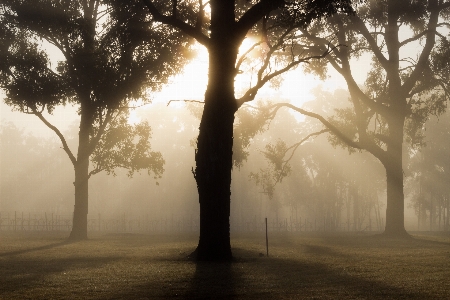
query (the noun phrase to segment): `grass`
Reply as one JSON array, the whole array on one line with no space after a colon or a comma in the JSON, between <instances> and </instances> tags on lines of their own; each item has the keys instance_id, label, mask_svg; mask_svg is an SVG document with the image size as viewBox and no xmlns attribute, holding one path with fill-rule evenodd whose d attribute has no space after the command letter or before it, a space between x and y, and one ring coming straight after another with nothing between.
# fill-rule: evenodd
<instances>
[{"instance_id":1,"label":"grass","mask_svg":"<svg viewBox=\"0 0 450 300\"><path fill-rule=\"evenodd\" d=\"M67 243L64 235L46 234L32 235L7 233L0 234L0 299L231 299L450 299L450 235L422 236L415 235L409 240L390 240L375 236L337 235L270 235L269 240L269 257L261 256L265 251L265 237L237 236L232 239L234 259L233 263L194 263L185 258L196 246L197 236L154 236L133 234L92 236L90 240L74 243Z\"/></svg>"}]
</instances>

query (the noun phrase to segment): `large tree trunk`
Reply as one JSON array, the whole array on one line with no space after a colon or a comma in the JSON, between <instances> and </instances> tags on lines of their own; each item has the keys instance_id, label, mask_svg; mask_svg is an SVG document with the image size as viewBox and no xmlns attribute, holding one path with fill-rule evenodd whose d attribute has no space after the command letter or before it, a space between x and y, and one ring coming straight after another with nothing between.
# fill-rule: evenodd
<instances>
[{"instance_id":1,"label":"large tree trunk","mask_svg":"<svg viewBox=\"0 0 450 300\"><path fill-rule=\"evenodd\" d=\"M92 124L91 119L83 106L82 108L79 135L79 142L77 160L74 166L75 176L74 186L75 188L75 201L73 219L73 227L69 239L74 240L80 240L87 239L87 226L88 204L88 190L89 168L89 135Z\"/></svg>"},{"instance_id":2,"label":"large tree trunk","mask_svg":"<svg viewBox=\"0 0 450 300\"><path fill-rule=\"evenodd\" d=\"M205 104L200 126L196 156L196 165L195 176L198 188L200 207L200 235L198 247L195 253L197 260L230 260L232 256L230 242L230 208L233 132L234 115L237 109L234 93L235 64L237 57L239 43L233 43L237 39L233 36L234 16L234 6L224 1L211 1L212 9L211 36L211 45L209 49L209 80L205 96Z\"/></svg>"}]
</instances>

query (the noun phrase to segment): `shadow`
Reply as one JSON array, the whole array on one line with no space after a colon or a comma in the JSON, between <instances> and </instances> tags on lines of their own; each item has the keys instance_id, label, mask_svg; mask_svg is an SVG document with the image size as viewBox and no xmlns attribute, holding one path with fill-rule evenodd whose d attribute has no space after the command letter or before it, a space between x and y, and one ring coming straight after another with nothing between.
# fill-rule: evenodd
<instances>
[{"instance_id":1,"label":"shadow","mask_svg":"<svg viewBox=\"0 0 450 300\"><path fill-rule=\"evenodd\" d=\"M411 233L410 235L403 237L393 237L382 234L370 234L358 236L350 234L340 234L323 236L324 240L326 244L356 247L369 247L374 249L381 248L398 248L425 247L428 245L435 245L450 246L450 241L442 241L432 240L433 235L423 235L419 233Z\"/></svg>"},{"instance_id":2,"label":"shadow","mask_svg":"<svg viewBox=\"0 0 450 300\"><path fill-rule=\"evenodd\" d=\"M268 293L275 298L279 295L283 295L283 298L292 299L429 299L430 295L424 292L411 291L407 287L401 288L391 285L385 280L381 280L377 279L369 273L364 274L364 264L360 269L354 264L355 257L334 251L330 248L313 246L302 245L305 251L316 254L318 257L333 256L339 256L341 261L345 257L349 262L350 268L338 270L328 263L324 263L294 260L290 259L269 257L262 259L258 265L261 272L271 279L271 287L266 289ZM261 285L257 290L264 291L264 285Z\"/></svg>"},{"instance_id":3,"label":"shadow","mask_svg":"<svg viewBox=\"0 0 450 300\"><path fill-rule=\"evenodd\" d=\"M302 243L296 245L298 251L290 256L289 252L278 252L288 255L278 256L261 256L258 251L244 248L233 248L233 262L192 262L186 257L186 253L145 261L145 266L156 266L141 283L135 283L122 290L115 292L102 299L166 299L170 298L187 299L425 299L436 298L434 292L425 288L408 283L408 278L393 278L386 274L386 279L382 270L392 274L403 274L382 260L376 268L369 262L353 254L334 249L332 245L337 245L341 242L339 237L322 245ZM374 252L378 246L390 248L391 242L380 246L377 238L366 236L357 239L353 237L354 245L366 247L374 246ZM343 238L342 243L349 247L349 241ZM415 243L413 239L404 243Z\"/></svg>"},{"instance_id":4,"label":"shadow","mask_svg":"<svg viewBox=\"0 0 450 300\"><path fill-rule=\"evenodd\" d=\"M236 293L236 284L239 280L239 275L232 267L233 262L197 262L194 275L191 281L189 288L183 296L184 299L236 299L238 295Z\"/></svg>"},{"instance_id":5,"label":"shadow","mask_svg":"<svg viewBox=\"0 0 450 300\"><path fill-rule=\"evenodd\" d=\"M19 250L2 253L1 252L0 257L4 257L17 255L29 253L39 251L47 250L59 247L70 244L75 243L77 243L73 241L65 240L63 241L46 245L33 248Z\"/></svg>"},{"instance_id":6,"label":"shadow","mask_svg":"<svg viewBox=\"0 0 450 300\"><path fill-rule=\"evenodd\" d=\"M1 296L12 292L17 293L22 291L25 293L37 287L44 287L48 276L57 275L58 277L73 276L65 272L82 269L95 269L118 259L120 257L70 257L72 258L52 259L46 259L44 260L39 258L35 259L4 259L0 260L0 265L2 277L0 292L0 299L5 299ZM70 277L61 278L61 285L67 284ZM65 291L69 286L62 287L61 291ZM53 298L60 298L56 295L53 295ZM35 298L42 298L42 294L38 297Z\"/></svg>"}]
</instances>

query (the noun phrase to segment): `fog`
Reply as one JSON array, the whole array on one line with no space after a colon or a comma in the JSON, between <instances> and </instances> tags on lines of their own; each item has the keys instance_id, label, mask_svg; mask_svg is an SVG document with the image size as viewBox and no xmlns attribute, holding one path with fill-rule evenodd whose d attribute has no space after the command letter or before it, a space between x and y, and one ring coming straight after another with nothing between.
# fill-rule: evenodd
<instances>
[{"instance_id":1,"label":"fog","mask_svg":"<svg viewBox=\"0 0 450 300\"><path fill-rule=\"evenodd\" d=\"M371 155L365 152L357 152L350 154L348 150L331 146L327 134L310 138L298 147L287 164L290 171L280 181L275 183L274 171L265 155L266 145L280 143L288 147L299 141L319 127L318 121L301 118L286 110L280 112L275 119L265 125L263 132L252 137L249 148L235 150L235 154L242 150L248 152L247 159L232 170L231 221L231 233L262 230L264 218L268 218L270 231L382 231L384 227L386 196L385 172L382 165ZM160 151L165 161L163 177L156 180L145 172L137 173L130 179L126 170L118 169L115 176L99 173L89 180L89 214L90 230L118 230L125 231L148 230L163 231L198 230L199 206L196 185L192 172L195 167L194 154L195 141L198 134L199 120L186 105L168 105L156 103L135 112L139 119L148 121L152 129L151 143L153 151ZM74 206L73 167L56 138L46 138L38 137L12 123L3 122L1 126L1 188L0 209L3 227L11 224L13 218L24 220L50 218L70 221ZM405 149L409 154L406 163L406 208L405 225L407 230L443 230L445 221L445 204L435 201L434 208L428 197L420 207L416 182L423 171L414 163L421 151ZM325 101L335 101L335 107L344 107L348 104L346 91L328 92L315 89L316 100L306 103L305 107L320 111L325 115L334 113L332 109L322 110L329 105ZM428 145L437 145L434 151L445 151L446 147L440 144L449 117L446 113L438 120L433 118L428 121L426 134ZM433 183L423 183L434 189L441 182L440 189L447 189L444 175L437 166ZM77 126L74 122L66 132L69 146L74 149L77 145ZM265 184L251 179L251 174L266 175ZM445 164L445 156L436 156L434 166ZM113 227L114 222L129 222L129 226ZM153 227L138 226L139 222L152 223ZM239 113L237 121L241 126L252 126L239 121ZM98 224L108 220L110 227ZM268 186L274 189L268 193ZM67 230L68 226L57 229ZM418 214L422 220L418 224Z\"/></svg>"}]
</instances>

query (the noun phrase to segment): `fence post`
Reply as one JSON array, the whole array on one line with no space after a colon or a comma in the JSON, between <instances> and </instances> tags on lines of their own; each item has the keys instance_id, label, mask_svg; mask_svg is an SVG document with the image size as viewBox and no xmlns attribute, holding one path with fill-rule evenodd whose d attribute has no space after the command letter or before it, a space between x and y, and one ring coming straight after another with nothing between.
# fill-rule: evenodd
<instances>
[{"instance_id":1,"label":"fence post","mask_svg":"<svg viewBox=\"0 0 450 300\"><path fill-rule=\"evenodd\" d=\"M268 258L268 252L269 254L268 249L268 236L267 221L267 216L265 219L265 223L266 239L266 254Z\"/></svg>"}]
</instances>

